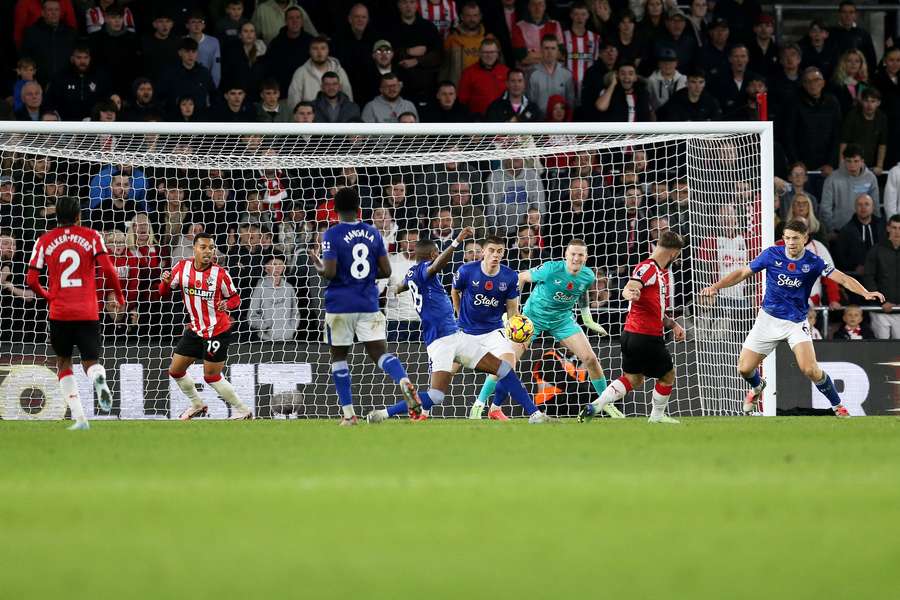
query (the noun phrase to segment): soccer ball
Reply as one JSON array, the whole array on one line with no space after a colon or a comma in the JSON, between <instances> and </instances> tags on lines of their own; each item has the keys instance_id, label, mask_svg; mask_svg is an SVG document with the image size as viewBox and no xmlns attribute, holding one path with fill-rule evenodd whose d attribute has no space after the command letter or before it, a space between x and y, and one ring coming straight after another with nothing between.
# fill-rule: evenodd
<instances>
[{"instance_id":1,"label":"soccer ball","mask_svg":"<svg viewBox=\"0 0 900 600\"><path fill-rule=\"evenodd\" d=\"M526 316L521 314L512 317L508 320L506 328L507 337L514 342L522 344L527 343L532 337L534 333L534 326L531 320Z\"/></svg>"}]
</instances>

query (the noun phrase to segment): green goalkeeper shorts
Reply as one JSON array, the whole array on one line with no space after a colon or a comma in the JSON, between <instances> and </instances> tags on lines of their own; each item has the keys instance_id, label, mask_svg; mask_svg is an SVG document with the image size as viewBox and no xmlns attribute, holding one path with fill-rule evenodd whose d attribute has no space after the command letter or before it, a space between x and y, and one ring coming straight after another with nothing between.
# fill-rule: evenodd
<instances>
[{"instance_id":1,"label":"green goalkeeper shorts","mask_svg":"<svg viewBox=\"0 0 900 600\"><path fill-rule=\"evenodd\" d=\"M534 324L535 332L535 337L543 333L545 333L553 337L555 341L560 342L565 339L582 331L572 315L568 314L562 317L556 316L552 318L541 317L534 313L538 312L526 306L523 312Z\"/></svg>"}]
</instances>

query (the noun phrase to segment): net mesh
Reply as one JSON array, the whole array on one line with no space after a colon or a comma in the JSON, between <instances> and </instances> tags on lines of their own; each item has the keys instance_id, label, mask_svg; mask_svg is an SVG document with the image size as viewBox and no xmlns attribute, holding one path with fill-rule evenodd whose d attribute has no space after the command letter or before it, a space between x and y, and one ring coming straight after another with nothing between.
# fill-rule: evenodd
<instances>
[{"instance_id":1,"label":"net mesh","mask_svg":"<svg viewBox=\"0 0 900 600\"><path fill-rule=\"evenodd\" d=\"M672 271L671 305L688 334L686 342L669 342L678 375L670 409L671 414L738 414L745 386L734 374L733 364L759 303L761 290L750 279L711 306L695 303L698 290L754 256L761 249L760 138L758 134L507 135L279 136L270 135L64 134L0 132L0 195L3 283L0 352L2 418L57 418L63 415L47 335L47 308L24 288L25 266L35 240L54 224L55 199L65 195L81 198L83 223L103 232L126 292L127 307L115 311L102 278L98 282L105 363L116 399L111 418L170 418L188 401L167 376L169 358L187 319L180 297L160 298L155 290L161 273L179 259L192 256L192 236L202 229L216 236L219 264L228 269L242 296L226 373L242 398L262 417L332 417L338 414L327 347L323 343L323 286L308 260L308 250L318 248L321 232L336 219L332 202L336 188L355 185L363 201L363 217L382 231L394 271L390 281L380 282L389 343L419 387L428 386L428 364L411 298L390 293L412 262L410 250L416 238L431 237L443 247L462 226L473 225L478 239L492 232L508 239L507 264L518 271L562 258L565 245L573 236L586 240L597 281L590 293L591 311L610 337L588 336L609 378L622 374L617 341L628 309L619 293L635 264L648 256L661 230L671 229L685 236L689 245ZM569 416L594 396L577 360L549 337L534 341L518 369L528 388L552 415ZM399 392L359 347L351 360L355 402L360 412L395 402ZM480 374L460 373L437 416L464 416L482 381ZM629 396L623 410L632 416L649 412L649 387ZM451 268L479 258L477 242L459 248ZM87 414L97 415L87 379L76 369ZM205 388L213 416L227 416L226 406Z\"/></svg>"}]
</instances>

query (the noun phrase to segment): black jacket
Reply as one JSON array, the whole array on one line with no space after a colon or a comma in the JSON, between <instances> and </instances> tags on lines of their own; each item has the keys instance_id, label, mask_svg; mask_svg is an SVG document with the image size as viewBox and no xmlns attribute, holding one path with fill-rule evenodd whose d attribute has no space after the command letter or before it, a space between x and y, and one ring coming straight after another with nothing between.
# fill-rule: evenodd
<instances>
[{"instance_id":1,"label":"black jacket","mask_svg":"<svg viewBox=\"0 0 900 600\"><path fill-rule=\"evenodd\" d=\"M266 69L267 76L275 78L278 82L283 96L287 95L294 72L309 59L309 45L313 38L306 31L301 31L299 37L291 39L287 36L285 26L271 42L266 53Z\"/></svg>"},{"instance_id":2,"label":"black jacket","mask_svg":"<svg viewBox=\"0 0 900 600\"><path fill-rule=\"evenodd\" d=\"M716 120L721 116L722 112L717 100L710 94L704 90L697 102L690 102L687 88L683 88L675 93L659 110L657 116L660 121L705 121Z\"/></svg>"},{"instance_id":3,"label":"black jacket","mask_svg":"<svg viewBox=\"0 0 900 600\"><path fill-rule=\"evenodd\" d=\"M619 84L613 91L608 109L604 112L597 111L593 102L585 108L585 113L591 120L611 122L629 122L629 106L625 92ZM653 120L650 105L649 94L643 81L639 80L635 84L633 89L635 96L635 109L634 122L645 122Z\"/></svg>"},{"instance_id":4,"label":"black jacket","mask_svg":"<svg viewBox=\"0 0 900 600\"><path fill-rule=\"evenodd\" d=\"M45 84L53 79L56 74L70 64L70 58L77 35L75 31L62 23L55 27L51 27L42 18L33 25L25 30L20 55L32 57L37 65L37 79Z\"/></svg>"},{"instance_id":5,"label":"black jacket","mask_svg":"<svg viewBox=\"0 0 900 600\"><path fill-rule=\"evenodd\" d=\"M880 108L886 115L888 119L888 139L885 166L896 165L900 160L900 79L895 84L883 70L879 70L871 82L882 93L882 104Z\"/></svg>"},{"instance_id":6,"label":"black jacket","mask_svg":"<svg viewBox=\"0 0 900 600\"><path fill-rule=\"evenodd\" d=\"M335 119L331 119L331 112L329 103L324 93L320 91L317 95L314 102L315 118L315 122L326 123L346 123L355 121L361 118L361 113L359 105L350 100L348 96L343 92L338 92L338 105L337 114Z\"/></svg>"},{"instance_id":7,"label":"black jacket","mask_svg":"<svg viewBox=\"0 0 900 600\"><path fill-rule=\"evenodd\" d=\"M111 78L112 92L118 94L124 98L129 94L133 80L137 75L134 68L139 65L140 49L140 43L136 33L126 31L117 36L111 36L105 28L89 36L92 53L92 63L98 67L105 69Z\"/></svg>"},{"instance_id":8,"label":"black jacket","mask_svg":"<svg viewBox=\"0 0 900 600\"><path fill-rule=\"evenodd\" d=\"M58 74L50 85L48 92L50 105L59 112L62 120L82 120L90 116L94 105L99 101L108 98L111 92L110 80L105 71L91 67L86 73L79 73L72 65Z\"/></svg>"},{"instance_id":9,"label":"black jacket","mask_svg":"<svg viewBox=\"0 0 900 600\"><path fill-rule=\"evenodd\" d=\"M803 161L809 169L817 169L821 166L827 164L837 167L840 134L842 119L839 103L831 94L824 92L818 99L814 99L803 90L801 90L795 103L787 109L784 121L785 125L785 148L790 162Z\"/></svg>"},{"instance_id":10,"label":"black jacket","mask_svg":"<svg viewBox=\"0 0 900 600\"><path fill-rule=\"evenodd\" d=\"M437 102L429 103L419 109L422 122L437 123L459 123L472 122L476 120L468 109L457 100L453 105L450 110L443 110Z\"/></svg>"},{"instance_id":11,"label":"black jacket","mask_svg":"<svg viewBox=\"0 0 900 600\"><path fill-rule=\"evenodd\" d=\"M177 110L176 102L178 98L190 97L194 99L196 112L203 111L208 107L215 91L215 86L209 71L205 66L197 63L190 69L185 68L181 62L167 70L158 83L158 97L168 110Z\"/></svg>"},{"instance_id":12,"label":"black jacket","mask_svg":"<svg viewBox=\"0 0 900 600\"><path fill-rule=\"evenodd\" d=\"M877 290L883 294L887 302L900 305L900 248L895 248L888 239L884 239L871 249L866 256L865 266L864 285L870 290Z\"/></svg>"},{"instance_id":13,"label":"black jacket","mask_svg":"<svg viewBox=\"0 0 900 600\"><path fill-rule=\"evenodd\" d=\"M527 97L523 97L523 102L519 109L519 112L515 112L508 98L508 92L504 92L502 96L490 104L486 111L486 116L485 120L489 122L509 122L515 117L518 122L536 122L542 120L543 116L541 109L530 102Z\"/></svg>"},{"instance_id":14,"label":"black jacket","mask_svg":"<svg viewBox=\"0 0 900 600\"><path fill-rule=\"evenodd\" d=\"M246 87L247 98L255 100L259 98L259 87L266 74L266 55L258 56L252 63L245 53L242 45L239 41L228 40L222 49L222 64L223 80L238 82ZM287 88L282 88L282 95L287 96Z\"/></svg>"},{"instance_id":15,"label":"black jacket","mask_svg":"<svg viewBox=\"0 0 900 600\"><path fill-rule=\"evenodd\" d=\"M408 25L398 19L387 31L387 38L393 45L396 62L410 57L406 53L406 49L421 45L426 47L426 54L418 58L418 64L408 69L404 78L404 86L403 95L408 98L415 99L426 96L435 88L443 54L443 43L440 34L434 25L417 14L414 22Z\"/></svg>"},{"instance_id":16,"label":"black jacket","mask_svg":"<svg viewBox=\"0 0 900 600\"><path fill-rule=\"evenodd\" d=\"M867 225L861 224L855 213L848 223L840 230L838 239L835 245L834 257L835 265L844 272L851 273L859 266L865 264L867 255L871 249L877 245L885 236L885 226L883 220L873 216L871 222Z\"/></svg>"},{"instance_id":17,"label":"black jacket","mask_svg":"<svg viewBox=\"0 0 900 600\"><path fill-rule=\"evenodd\" d=\"M174 31L164 40L157 39L153 34L146 34L141 41L141 50L143 65L142 74L157 83L161 77L171 66L179 64L178 48L181 39Z\"/></svg>"}]
</instances>

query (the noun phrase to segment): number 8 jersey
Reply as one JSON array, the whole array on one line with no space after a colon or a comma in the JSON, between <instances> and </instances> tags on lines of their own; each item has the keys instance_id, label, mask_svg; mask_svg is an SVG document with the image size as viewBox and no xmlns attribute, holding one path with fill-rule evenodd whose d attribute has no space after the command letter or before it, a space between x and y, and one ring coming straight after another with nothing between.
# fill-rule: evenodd
<instances>
[{"instance_id":1,"label":"number 8 jersey","mask_svg":"<svg viewBox=\"0 0 900 600\"><path fill-rule=\"evenodd\" d=\"M95 321L99 320L96 286L96 257L108 253L101 235L93 229L73 225L53 229L42 235L36 242L28 267L40 271L46 266L48 270L49 293L51 298L49 316L51 320L72 321Z\"/></svg>"},{"instance_id":2,"label":"number 8 jersey","mask_svg":"<svg viewBox=\"0 0 900 600\"><path fill-rule=\"evenodd\" d=\"M322 245L322 257L326 260L337 260L336 277L328 282L325 292L325 313L371 313L379 311L378 292L376 282L378 258L387 254L382 237L376 228L368 224L359 221L354 223L339 223L331 227L323 234Z\"/></svg>"}]
</instances>

